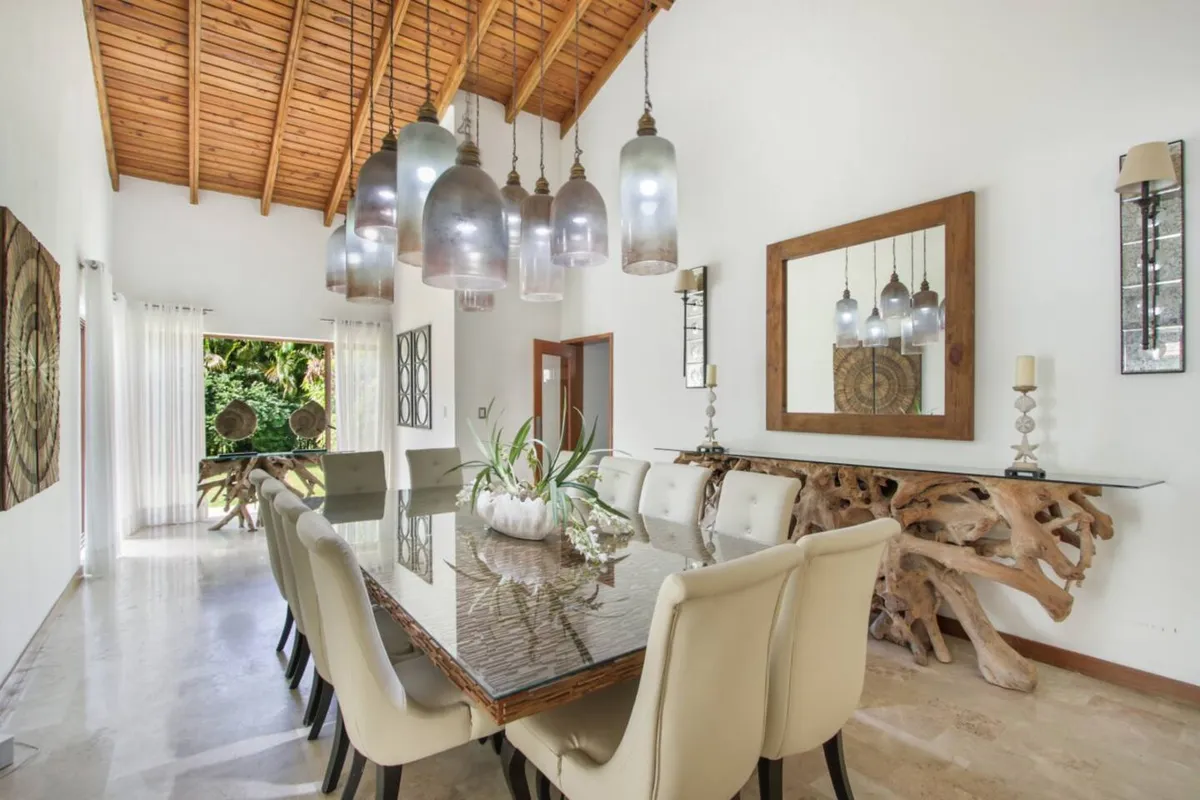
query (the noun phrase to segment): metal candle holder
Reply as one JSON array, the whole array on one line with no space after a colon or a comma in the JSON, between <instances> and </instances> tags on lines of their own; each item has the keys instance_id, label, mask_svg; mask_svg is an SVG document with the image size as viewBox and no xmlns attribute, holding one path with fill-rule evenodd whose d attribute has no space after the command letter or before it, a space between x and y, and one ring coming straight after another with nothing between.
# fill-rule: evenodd
<instances>
[{"instance_id":1,"label":"metal candle holder","mask_svg":"<svg viewBox=\"0 0 1200 800\"><path fill-rule=\"evenodd\" d=\"M708 390L708 403L705 413L708 420L705 432L705 438L696 450L701 453L724 453L725 449L718 441L715 436L718 429L713 423L715 415L715 405L716 399L715 386L709 385Z\"/></svg>"},{"instance_id":2,"label":"metal candle holder","mask_svg":"<svg viewBox=\"0 0 1200 800\"><path fill-rule=\"evenodd\" d=\"M1010 447L1017 452L1012 465L1005 469L1005 477L1023 477L1041 479L1046 478L1046 472L1039 467L1035 452L1039 445L1030 443L1027 435L1035 430L1036 424L1033 418L1028 413L1037 406L1036 401L1030 395L1036 390L1037 386L1014 386L1013 389L1020 394L1013 405L1020 413L1015 423L1015 429L1021 433L1021 442Z\"/></svg>"}]
</instances>

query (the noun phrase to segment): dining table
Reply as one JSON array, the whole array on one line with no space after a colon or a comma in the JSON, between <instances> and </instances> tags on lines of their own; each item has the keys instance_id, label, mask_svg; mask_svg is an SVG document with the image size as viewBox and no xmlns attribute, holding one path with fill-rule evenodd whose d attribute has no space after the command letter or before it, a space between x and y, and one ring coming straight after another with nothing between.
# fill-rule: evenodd
<instances>
[{"instance_id":1,"label":"dining table","mask_svg":"<svg viewBox=\"0 0 1200 800\"><path fill-rule=\"evenodd\" d=\"M633 531L609 540L612 552L604 563L585 560L565 534L553 533L543 541L520 540L489 529L485 522L458 502L460 486L327 496L320 511L355 552L372 602L386 610L449 681L501 725L558 706L639 676L658 592L667 575L737 558L764 548L759 543L625 510Z\"/></svg>"}]
</instances>

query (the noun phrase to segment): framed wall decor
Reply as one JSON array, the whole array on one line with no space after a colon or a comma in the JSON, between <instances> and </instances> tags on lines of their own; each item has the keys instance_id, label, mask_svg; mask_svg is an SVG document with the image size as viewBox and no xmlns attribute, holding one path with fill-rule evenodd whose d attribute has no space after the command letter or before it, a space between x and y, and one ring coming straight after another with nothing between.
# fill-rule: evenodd
<instances>
[{"instance_id":1,"label":"framed wall decor","mask_svg":"<svg viewBox=\"0 0 1200 800\"><path fill-rule=\"evenodd\" d=\"M707 294L708 282L706 265L688 270L680 270L682 280L677 281L677 290L682 296L684 313L683 328L684 351L683 368L686 388L705 388L705 376L707 361Z\"/></svg>"},{"instance_id":2,"label":"framed wall decor","mask_svg":"<svg viewBox=\"0 0 1200 800\"><path fill-rule=\"evenodd\" d=\"M397 376L398 398L397 407L399 426L427 429L432 429L431 332L431 324L397 334Z\"/></svg>"},{"instance_id":3,"label":"framed wall decor","mask_svg":"<svg viewBox=\"0 0 1200 800\"><path fill-rule=\"evenodd\" d=\"M0 348L4 360L0 383L0 509L7 510L55 484L59 480L60 412L59 368L60 318L60 265L8 208L0 208Z\"/></svg>"}]
</instances>

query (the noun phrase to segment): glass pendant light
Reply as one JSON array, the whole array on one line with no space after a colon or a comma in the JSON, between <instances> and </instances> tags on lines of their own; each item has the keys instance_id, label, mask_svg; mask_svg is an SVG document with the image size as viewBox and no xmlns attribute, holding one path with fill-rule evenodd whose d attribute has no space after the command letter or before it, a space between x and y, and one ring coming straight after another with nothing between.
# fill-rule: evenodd
<instances>
[{"instance_id":1,"label":"glass pendant light","mask_svg":"<svg viewBox=\"0 0 1200 800\"><path fill-rule=\"evenodd\" d=\"M873 309L866 322L865 327L863 345L869 347L887 347L889 340L887 325L882 318L878 306ZM873 296L876 295L877 285L877 243L873 243L873 274L875 278L873 292Z\"/></svg>"},{"instance_id":2,"label":"glass pendant light","mask_svg":"<svg viewBox=\"0 0 1200 800\"><path fill-rule=\"evenodd\" d=\"M326 287L329 291L344 295L346 291L346 227L344 223L335 229L327 241L326 252Z\"/></svg>"},{"instance_id":3,"label":"glass pendant light","mask_svg":"<svg viewBox=\"0 0 1200 800\"><path fill-rule=\"evenodd\" d=\"M837 348L851 348L860 346L860 338L859 329L860 321L857 301L852 298L848 287L848 258L849 248L845 252L844 280L845 286L842 298L836 302L835 319L835 343Z\"/></svg>"},{"instance_id":4,"label":"glass pendant light","mask_svg":"<svg viewBox=\"0 0 1200 800\"><path fill-rule=\"evenodd\" d=\"M457 306L460 311L467 312L489 312L494 310L495 302L495 296L493 292L460 291L456 293Z\"/></svg>"},{"instance_id":5,"label":"glass pendant light","mask_svg":"<svg viewBox=\"0 0 1200 800\"><path fill-rule=\"evenodd\" d=\"M503 202L498 186L481 168L480 153L473 139L471 108L468 102L464 122L465 139L459 148L456 164L439 177L432 187L426 201L422 226L423 252L422 279L425 284L441 288L460 290L495 291L507 286L508 237L503 214ZM478 91L478 27L476 23L475 72L474 88ZM468 26L470 28L471 6L468 2Z\"/></svg>"},{"instance_id":6,"label":"glass pendant light","mask_svg":"<svg viewBox=\"0 0 1200 800\"><path fill-rule=\"evenodd\" d=\"M520 293L523 300L533 302L555 302L564 299L565 272L562 266L554 263L551 258L551 210L553 201L544 172L544 0L539 5L539 160L540 175L535 184L535 191L522 202L521 211Z\"/></svg>"},{"instance_id":7,"label":"glass pendant light","mask_svg":"<svg viewBox=\"0 0 1200 800\"><path fill-rule=\"evenodd\" d=\"M504 215L506 228L508 232L508 258L510 267L519 267L521 248L521 205L530 194L521 186L520 176L517 170L517 120L515 116L511 125L512 133L512 167L505 186L500 190L504 205ZM517 5L514 1L511 26L512 40L512 93L515 98L517 91Z\"/></svg>"},{"instance_id":8,"label":"glass pendant light","mask_svg":"<svg viewBox=\"0 0 1200 800\"><path fill-rule=\"evenodd\" d=\"M896 269L896 241L894 236L892 240L893 260L893 269L890 280L880 295L880 303L883 319L899 321L908 311L910 307L910 296L907 287L900 281Z\"/></svg>"},{"instance_id":9,"label":"glass pendant light","mask_svg":"<svg viewBox=\"0 0 1200 800\"><path fill-rule=\"evenodd\" d=\"M422 229L424 207L432 185L446 171L454 165L456 157L456 141L453 133L438 124L437 111L431 99L430 40L429 0L425 2L425 100L418 112L417 120L405 126L398 134L396 149L397 260L404 264L421 267L423 254Z\"/></svg>"},{"instance_id":10,"label":"glass pendant light","mask_svg":"<svg viewBox=\"0 0 1200 800\"><path fill-rule=\"evenodd\" d=\"M913 343L919 346L938 342L941 325L941 311L937 292L930 290L927 278L927 231L923 231L923 278L920 290L912 298Z\"/></svg>"},{"instance_id":11,"label":"glass pendant light","mask_svg":"<svg viewBox=\"0 0 1200 800\"><path fill-rule=\"evenodd\" d=\"M939 306L939 330L944 332L946 328L946 300L943 298Z\"/></svg>"},{"instance_id":12,"label":"glass pendant light","mask_svg":"<svg viewBox=\"0 0 1200 800\"><path fill-rule=\"evenodd\" d=\"M361 238L374 241L395 240L397 235L396 218L397 161L394 104L394 93L395 87L394 66L395 52L389 54L389 114L388 131L381 141L381 149L370 156L359 170L354 232ZM370 128L373 134L375 126L375 104L372 96L370 112ZM372 64L374 61L374 22L372 16Z\"/></svg>"},{"instance_id":13,"label":"glass pendant light","mask_svg":"<svg viewBox=\"0 0 1200 800\"><path fill-rule=\"evenodd\" d=\"M577 116L575 127L575 160L570 172L570 178L559 191L552 204L551 219L551 259L558 265L572 268L604 265L608 257L608 225L605 204L598 190L588 181L580 159L582 154L579 144L579 129L582 121ZM580 74L579 55L579 2L574 4L575 18L575 109L579 109L579 78Z\"/></svg>"}]
</instances>

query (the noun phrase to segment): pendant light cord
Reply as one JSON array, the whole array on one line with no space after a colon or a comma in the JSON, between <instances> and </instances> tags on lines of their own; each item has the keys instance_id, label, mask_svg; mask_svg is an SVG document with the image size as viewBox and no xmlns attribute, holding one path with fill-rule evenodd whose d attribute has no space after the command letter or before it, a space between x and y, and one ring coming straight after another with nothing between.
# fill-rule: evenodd
<instances>
[{"instance_id":1,"label":"pendant light cord","mask_svg":"<svg viewBox=\"0 0 1200 800\"><path fill-rule=\"evenodd\" d=\"M844 252L845 259L844 262L844 280L845 284L844 288L848 293L848 260L849 248L846 248Z\"/></svg>"},{"instance_id":2,"label":"pendant light cord","mask_svg":"<svg viewBox=\"0 0 1200 800\"><path fill-rule=\"evenodd\" d=\"M545 97L544 74L544 52L545 34L544 11L545 0L540 0L539 5L539 123L539 163L540 177L545 180L544 157L544 101Z\"/></svg>"},{"instance_id":3,"label":"pendant light cord","mask_svg":"<svg viewBox=\"0 0 1200 800\"><path fill-rule=\"evenodd\" d=\"M394 49L395 45L393 40L392 50L389 54L389 123L388 121L389 132L395 134L395 109L394 100L395 86L394 63L395 58ZM395 15L395 6L396 0L392 0L392 14Z\"/></svg>"},{"instance_id":4,"label":"pendant light cord","mask_svg":"<svg viewBox=\"0 0 1200 800\"><path fill-rule=\"evenodd\" d=\"M459 125L457 131L463 135L467 141L472 141L472 105L471 98L468 97L465 104L465 113L462 120ZM467 28L465 42L469 50L471 41L472 25L472 5L471 0L467 0L466 7L466 18ZM469 59L467 67L467 72L469 77L472 63Z\"/></svg>"},{"instance_id":5,"label":"pendant light cord","mask_svg":"<svg viewBox=\"0 0 1200 800\"><path fill-rule=\"evenodd\" d=\"M349 114L348 137L348 151L353 147L354 89L354 78L355 56L354 50L355 12L355 5L351 1L350 8L350 36L348 82L348 106ZM349 189L351 198L354 193L353 168L353 154L351 152ZM347 217L349 212L347 207Z\"/></svg>"},{"instance_id":6,"label":"pendant light cord","mask_svg":"<svg viewBox=\"0 0 1200 800\"><path fill-rule=\"evenodd\" d=\"M375 22L374 5L370 10L370 68L373 72L374 67L375 51ZM373 136L375 131L375 93L372 88L369 99L370 134L369 141L373 140Z\"/></svg>"},{"instance_id":7,"label":"pendant light cord","mask_svg":"<svg viewBox=\"0 0 1200 800\"><path fill-rule=\"evenodd\" d=\"M910 235L910 290L913 285L915 285L915 233Z\"/></svg>"},{"instance_id":8,"label":"pendant light cord","mask_svg":"<svg viewBox=\"0 0 1200 800\"><path fill-rule=\"evenodd\" d=\"M929 283L929 231L921 231L921 283Z\"/></svg>"},{"instance_id":9,"label":"pendant light cord","mask_svg":"<svg viewBox=\"0 0 1200 800\"><path fill-rule=\"evenodd\" d=\"M575 18L574 22L575 44L575 75L574 98L574 108L578 113L579 105L580 64L579 19L579 0L575 0L574 5ZM579 165L582 153L579 142L580 119L577 112L576 117L574 136L574 147L575 163Z\"/></svg>"},{"instance_id":10,"label":"pendant light cord","mask_svg":"<svg viewBox=\"0 0 1200 800\"><path fill-rule=\"evenodd\" d=\"M424 67L425 73L426 103L431 102L431 63L430 59L431 37L430 14L430 1L426 0L425 7L425 46Z\"/></svg>"},{"instance_id":11,"label":"pendant light cord","mask_svg":"<svg viewBox=\"0 0 1200 800\"><path fill-rule=\"evenodd\" d=\"M650 44L649 39L651 16L650 18L651 5L650 0L645 0L644 5L644 14L645 18L644 31L644 112L648 114L652 112L653 108L652 102L650 97L649 80L649 54Z\"/></svg>"},{"instance_id":12,"label":"pendant light cord","mask_svg":"<svg viewBox=\"0 0 1200 800\"><path fill-rule=\"evenodd\" d=\"M892 239L893 270L892 277L898 280L897 268L896 251L896 239L894 236Z\"/></svg>"},{"instance_id":13,"label":"pendant light cord","mask_svg":"<svg viewBox=\"0 0 1200 800\"><path fill-rule=\"evenodd\" d=\"M877 267L877 242L873 242L873 294L875 301L875 305L876 311L878 304L878 294Z\"/></svg>"},{"instance_id":14,"label":"pendant light cord","mask_svg":"<svg viewBox=\"0 0 1200 800\"><path fill-rule=\"evenodd\" d=\"M481 141L481 133L482 117L480 111L479 72L479 57L481 29L480 9L477 2L476 7L476 16L474 32L474 57L473 61L474 71L473 87L475 98L475 129L477 142Z\"/></svg>"},{"instance_id":15,"label":"pendant light cord","mask_svg":"<svg viewBox=\"0 0 1200 800\"><path fill-rule=\"evenodd\" d=\"M515 97L517 92L517 34L518 8L516 0L514 0L511 24L512 42L512 96ZM516 173L518 160L517 149L517 116L514 115L512 126L512 171Z\"/></svg>"}]
</instances>

